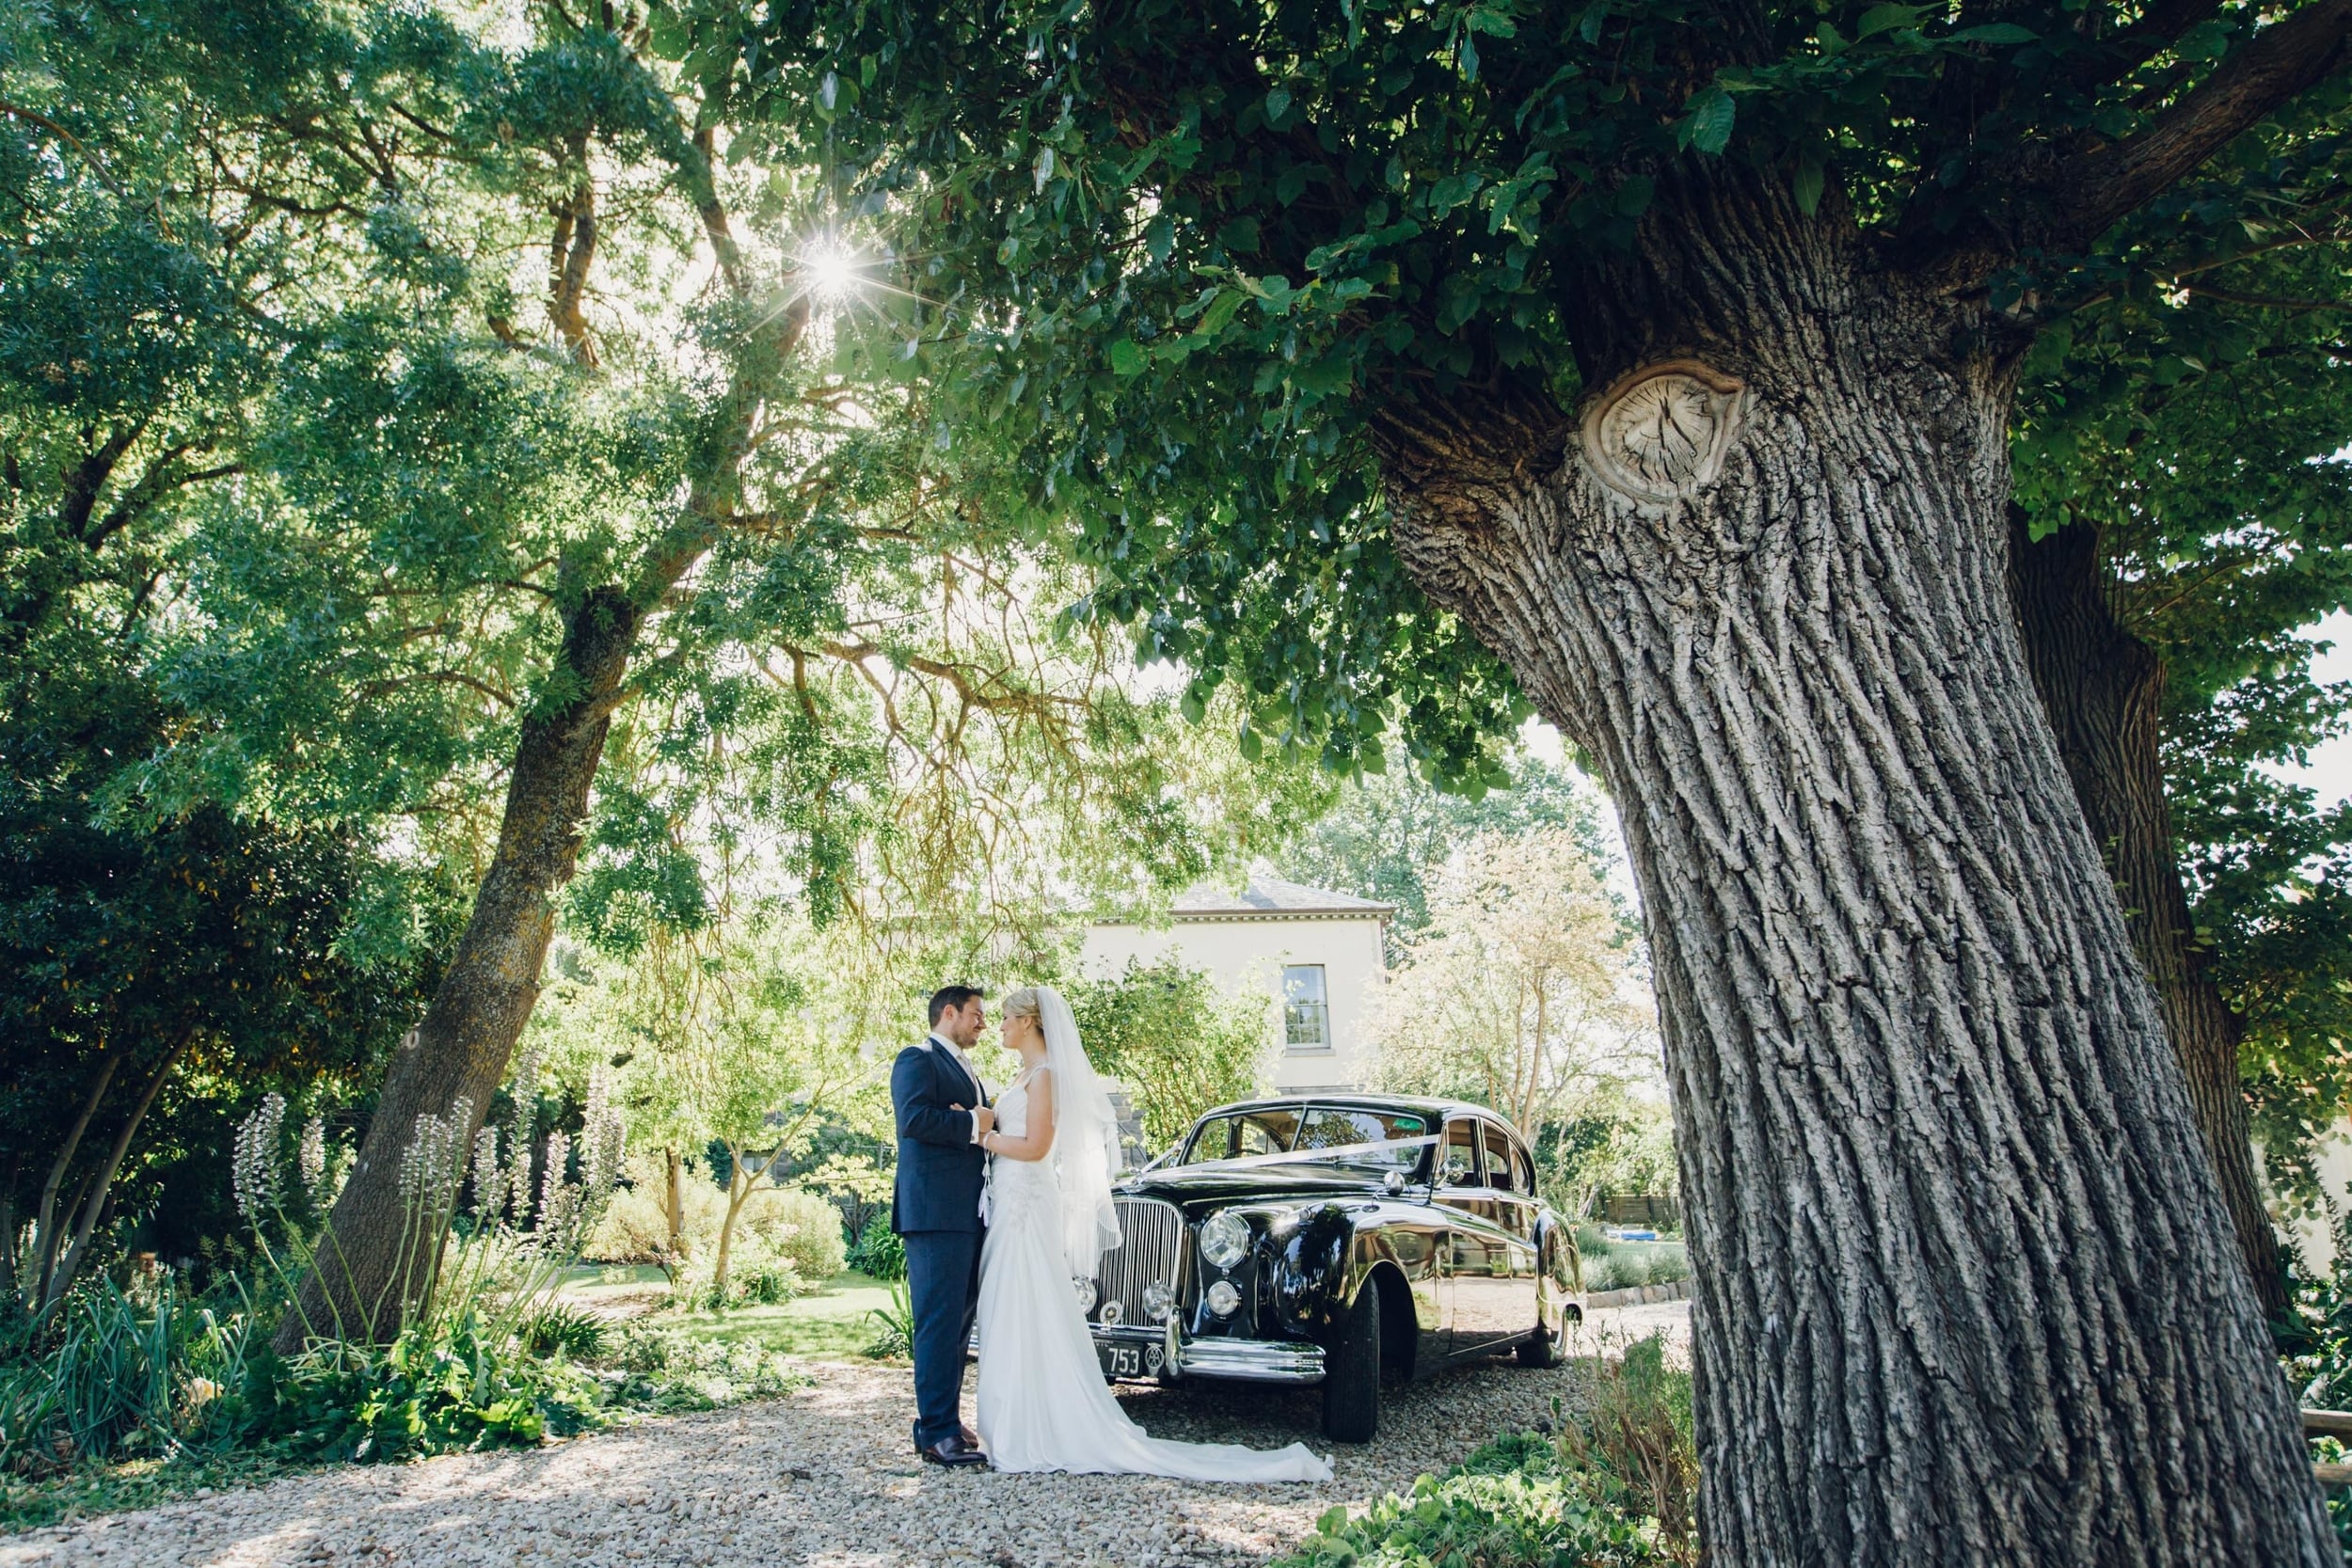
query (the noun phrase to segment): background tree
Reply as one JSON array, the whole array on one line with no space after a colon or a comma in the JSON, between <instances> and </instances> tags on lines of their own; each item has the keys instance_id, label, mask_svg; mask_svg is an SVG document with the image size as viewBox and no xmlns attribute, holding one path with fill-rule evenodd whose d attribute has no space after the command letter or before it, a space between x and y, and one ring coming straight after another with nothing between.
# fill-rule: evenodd
<instances>
[{"instance_id":1,"label":"background tree","mask_svg":"<svg viewBox=\"0 0 2352 1568\"><path fill-rule=\"evenodd\" d=\"M2344 245L2325 229L2233 266L2225 285L2194 272L2166 286L2153 279L2089 308L2043 340L2027 362L2012 571L2030 661L2079 800L2122 889L2134 941L2156 986L2250 1271L2275 1318L2284 1304L2281 1266L2249 1152L2247 1086L2252 1086L2275 1185L2308 1195L2311 1144L2344 1113L2345 868L2346 809L2319 810L2309 790L2280 784L2263 765L2295 760L2343 723L2347 693L2311 682L2311 645L2295 634L2346 602L2352 518L2339 451L2348 420L2336 303L2344 298ZM2205 182L2228 189L2236 171L2227 163Z\"/></svg>"},{"instance_id":2,"label":"background tree","mask_svg":"<svg viewBox=\"0 0 2352 1568\"><path fill-rule=\"evenodd\" d=\"M1637 1079L1656 1080L1655 1044L1628 922L1601 882L1590 847L1568 829L1543 828L1509 834L1486 830L1470 837L1436 875L1427 925L1408 941L1404 959L1377 1001L1375 1022L1382 1083L1406 1092L1455 1095L1487 1104L1506 1117L1533 1142L1583 1099Z\"/></svg>"},{"instance_id":3,"label":"background tree","mask_svg":"<svg viewBox=\"0 0 2352 1568\"><path fill-rule=\"evenodd\" d=\"M1040 513L1109 575L1089 604L1254 698L1253 730L1348 761L1394 710L1422 751L1465 767L1504 686L1460 645L1474 635L1597 766L1622 809L1656 963L1694 1252L1704 1529L1720 1560L2322 1561L2333 1551L2164 1023L2033 687L2007 594L2010 425L2020 366L2039 329L2122 272L2230 263L2272 222L2326 221L2347 21L2339 0L2280 9L1977 8L1179 6L1150 0L1107 10L694 7L679 48L709 80L742 78L781 125L827 104L843 161L905 199L937 293L984 302L946 332L964 404L1032 451ZM2103 250L2119 227L2275 114L2283 150L2229 200L2180 209L2154 243ZM2122 1365L2169 1390L2157 1408L2107 1375Z\"/></svg>"},{"instance_id":4,"label":"background tree","mask_svg":"<svg viewBox=\"0 0 2352 1568\"><path fill-rule=\"evenodd\" d=\"M180 1158L223 1124L221 1103L279 1088L306 1102L357 1097L432 971L416 944L393 940L401 924L433 927L435 898L377 848L364 813L334 822L270 822L242 798L162 805L141 792L142 764L162 748L213 746L221 731L169 678L199 621L184 602L194 540L210 507L246 477L245 448L284 365L284 340L321 294L334 298L360 245L316 199L325 155L299 145L259 166L243 160L283 62L261 57L249 72L222 72L200 46L216 17L187 14L187 28L103 6L8 19L0 89L0 941L7 954L0 1100L0 1270L28 1308L52 1310L120 1219L172 1200L226 1202L226 1169L187 1170Z\"/></svg>"},{"instance_id":5,"label":"background tree","mask_svg":"<svg viewBox=\"0 0 2352 1568\"><path fill-rule=\"evenodd\" d=\"M1089 1054L1099 1070L1130 1090L1150 1153L1156 1154L1181 1138L1204 1110L1263 1091L1274 1041L1274 1012L1264 994L1246 988L1230 996L1220 990L1214 976L1173 956L1150 963L1132 958L1117 975L1072 978L1066 993Z\"/></svg>"},{"instance_id":6,"label":"background tree","mask_svg":"<svg viewBox=\"0 0 2352 1568\"><path fill-rule=\"evenodd\" d=\"M1287 877L1392 904L1397 911L1385 930L1390 963L1402 962L1406 942L1429 922L1430 882L1465 841L1481 832L1512 833L1547 826L1568 831L1597 865L1615 858L1604 802L1597 789L1567 765L1552 764L1520 746L1501 754L1509 785L1466 793L1440 789L1418 768L1399 767L1353 778L1337 789L1331 805L1274 855Z\"/></svg>"}]
</instances>

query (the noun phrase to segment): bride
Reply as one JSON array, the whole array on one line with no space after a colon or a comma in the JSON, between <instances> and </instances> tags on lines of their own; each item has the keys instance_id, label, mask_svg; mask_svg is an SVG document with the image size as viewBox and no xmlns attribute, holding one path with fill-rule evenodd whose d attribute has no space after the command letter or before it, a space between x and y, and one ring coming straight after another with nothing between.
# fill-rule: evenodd
<instances>
[{"instance_id":1,"label":"bride","mask_svg":"<svg viewBox=\"0 0 2352 1568\"><path fill-rule=\"evenodd\" d=\"M1300 1444L1272 1451L1151 1438L1127 1417L1104 1379L1073 1281L1094 1276L1100 1253L1119 1245L1120 1234L1110 1186L1117 1161L1117 1125L1108 1101L1084 1052L1071 1009L1053 988L1013 990L1004 1002L1003 1038L1020 1055L1025 1070L996 1099L994 1129L981 1142L993 1155L978 1303L977 1432L996 1470L1140 1473L1215 1482L1329 1480L1332 1466Z\"/></svg>"}]
</instances>

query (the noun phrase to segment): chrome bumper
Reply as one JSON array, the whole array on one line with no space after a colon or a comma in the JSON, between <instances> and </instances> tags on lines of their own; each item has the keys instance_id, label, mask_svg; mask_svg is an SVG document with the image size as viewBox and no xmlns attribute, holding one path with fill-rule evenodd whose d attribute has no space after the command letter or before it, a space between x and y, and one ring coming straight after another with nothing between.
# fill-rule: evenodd
<instances>
[{"instance_id":1,"label":"chrome bumper","mask_svg":"<svg viewBox=\"0 0 2352 1568\"><path fill-rule=\"evenodd\" d=\"M1124 1345L1137 1348L1148 1375L1168 1378L1193 1376L1271 1384L1317 1384L1325 1379L1325 1353L1319 1345L1295 1341L1211 1338L1185 1339L1171 1321L1163 1331L1133 1326L1107 1327L1094 1323L1088 1325L1097 1345Z\"/></svg>"}]
</instances>

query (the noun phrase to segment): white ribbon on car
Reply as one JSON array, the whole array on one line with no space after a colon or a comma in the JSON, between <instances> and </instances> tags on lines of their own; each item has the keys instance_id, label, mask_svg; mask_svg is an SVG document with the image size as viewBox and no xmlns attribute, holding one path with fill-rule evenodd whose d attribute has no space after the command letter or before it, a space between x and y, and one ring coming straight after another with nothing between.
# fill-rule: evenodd
<instances>
[{"instance_id":1,"label":"white ribbon on car","mask_svg":"<svg viewBox=\"0 0 2352 1568\"><path fill-rule=\"evenodd\" d=\"M1429 1147L1441 1142L1442 1134L1434 1133L1416 1138L1376 1141L1252 1156L1239 1156L1164 1167L1168 1170L1194 1170L1214 1167L1229 1169L1252 1169L1278 1165L1324 1162L1353 1154Z\"/></svg>"}]
</instances>

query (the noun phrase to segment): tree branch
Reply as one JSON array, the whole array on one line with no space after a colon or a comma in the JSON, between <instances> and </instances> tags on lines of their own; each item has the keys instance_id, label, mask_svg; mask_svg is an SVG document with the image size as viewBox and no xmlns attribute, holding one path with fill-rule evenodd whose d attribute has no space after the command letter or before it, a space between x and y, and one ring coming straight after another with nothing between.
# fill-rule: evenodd
<instances>
[{"instance_id":1,"label":"tree branch","mask_svg":"<svg viewBox=\"0 0 2352 1568\"><path fill-rule=\"evenodd\" d=\"M2074 247L2088 243L2124 216L2185 178L2229 141L2339 69L2345 60L2347 38L2352 38L2352 0L2315 0L2263 31L2145 130L2126 139L2078 153L2060 166L2051 189L2061 230Z\"/></svg>"}]
</instances>

